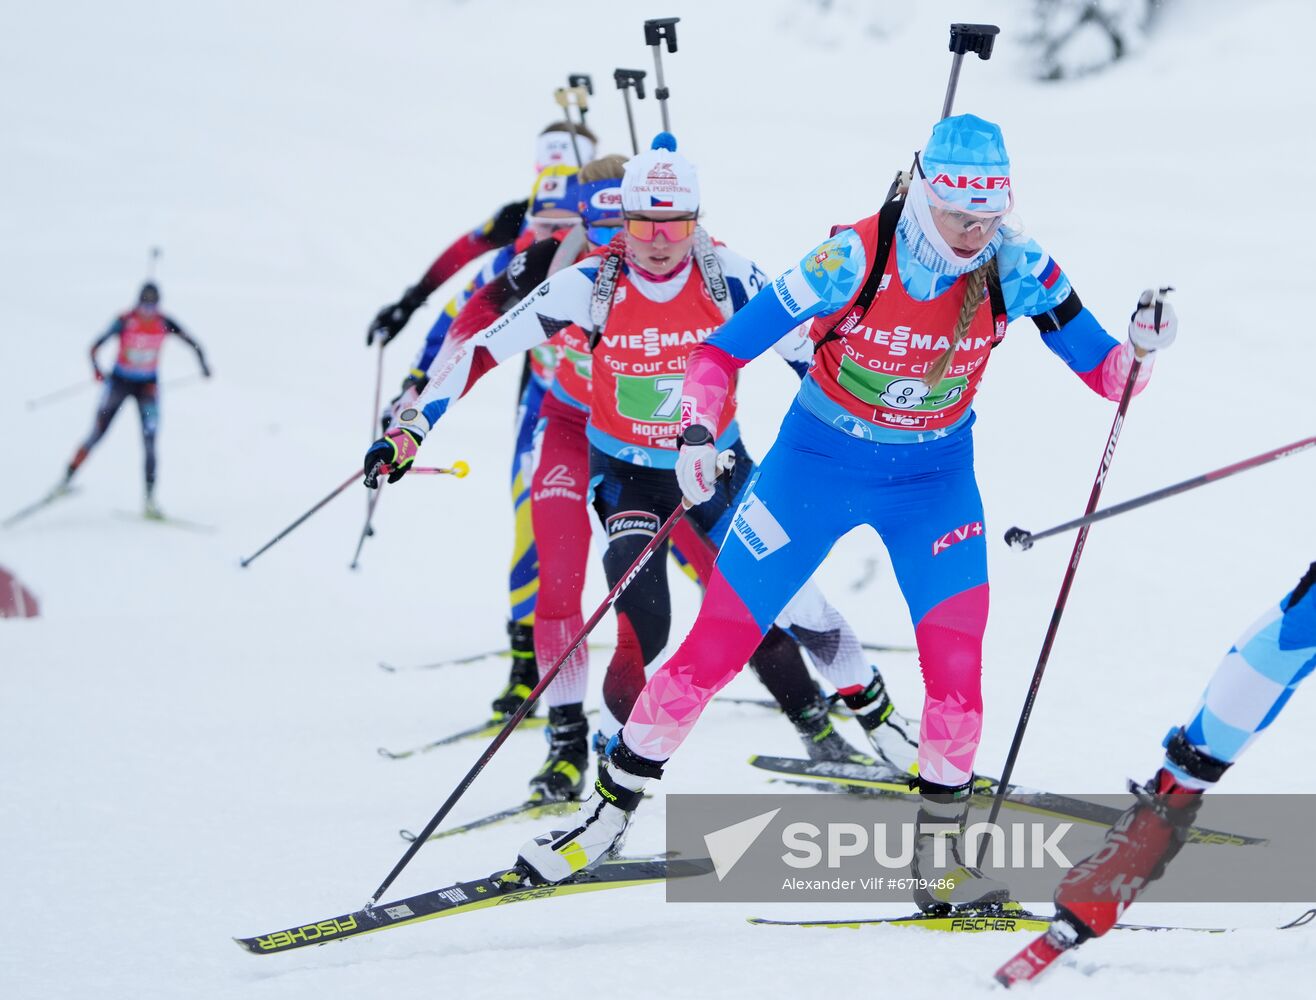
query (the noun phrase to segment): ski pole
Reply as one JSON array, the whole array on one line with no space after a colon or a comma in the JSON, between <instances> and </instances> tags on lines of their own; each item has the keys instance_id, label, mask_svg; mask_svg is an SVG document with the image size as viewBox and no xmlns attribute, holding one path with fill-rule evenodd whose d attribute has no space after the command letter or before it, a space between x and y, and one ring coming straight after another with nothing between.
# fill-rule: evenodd
<instances>
[{"instance_id":1,"label":"ski pole","mask_svg":"<svg viewBox=\"0 0 1316 1000\"><path fill-rule=\"evenodd\" d=\"M358 568L361 551L366 538L373 535L372 524L374 511L383 490L374 490L369 498L366 517L349 570L354 570ZM465 477L469 472L469 466L463 461L457 461L452 468L428 467L412 467L409 474L426 474L430 475L449 474L459 479ZM386 465L380 468L380 475L386 475L392 470Z\"/></svg>"},{"instance_id":2,"label":"ski pole","mask_svg":"<svg viewBox=\"0 0 1316 1000\"><path fill-rule=\"evenodd\" d=\"M538 683L519 707L506 721L503 727L413 842L365 905L367 911L373 907L475 780L509 736L526 717L567 660L586 639L619 597L639 574L656 550L665 542L691 505L684 498L595 611L576 634L566 650L541 676ZM718 459L719 472L731 468L735 457L726 451Z\"/></svg>"},{"instance_id":3,"label":"ski pole","mask_svg":"<svg viewBox=\"0 0 1316 1000\"><path fill-rule=\"evenodd\" d=\"M619 68L614 70L614 80L618 89L622 91L631 141L634 155L638 155L639 147L630 97L630 88L634 87L637 100L642 100L645 96L644 83L645 71Z\"/></svg>"},{"instance_id":4,"label":"ski pole","mask_svg":"<svg viewBox=\"0 0 1316 1000\"><path fill-rule=\"evenodd\" d=\"M568 87L572 88L583 87L588 96L594 96L594 89L591 75L583 73L573 73L568 75ZM582 126L586 124L586 114L588 108L587 104L581 106L581 122Z\"/></svg>"},{"instance_id":5,"label":"ski pole","mask_svg":"<svg viewBox=\"0 0 1316 1000\"><path fill-rule=\"evenodd\" d=\"M1085 544L1089 528L1085 525L1079 531L1044 640L993 801L987 822L994 825L1009 788L1009 781L1020 750L1024 733L1034 705ZM1141 358L1135 354L1084 514L1090 514L1095 510L1110 467L1141 366ZM1161 297L1157 296L1155 322L1160 327Z\"/></svg>"},{"instance_id":6,"label":"ski pole","mask_svg":"<svg viewBox=\"0 0 1316 1000\"><path fill-rule=\"evenodd\" d=\"M1010 528L1005 534L1005 540L1008 545L1024 550L1030 549L1036 541L1077 528L1084 528L1092 524L1158 501L1229 477L1242 472L1316 447L1315 435L1157 490L1036 533L1017 527Z\"/></svg>"},{"instance_id":7,"label":"ski pole","mask_svg":"<svg viewBox=\"0 0 1316 1000\"><path fill-rule=\"evenodd\" d=\"M372 525L373 515L379 499L382 494L382 490L373 490L368 498L366 516L352 560L348 568L354 571L358 568L360 555L366 538L373 534Z\"/></svg>"},{"instance_id":8,"label":"ski pole","mask_svg":"<svg viewBox=\"0 0 1316 1000\"><path fill-rule=\"evenodd\" d=\"M983 61L990 59L995 39L1000 30L997 25L985 24L951 23L948 49L954 54L941 114L942 121L951 115L956 94L961 67L965 54L973 52ZM917 164L917 157L911 164L908 174L898 172L888 190L886 201L892 201L901 189L912 182Z\"/></svg>"},{"instance_id":9,"label":"ski pole","mask_svg":"<svg viewBox=\"0 0 1316 1000\"><path fill-rule=\"evenodd\" d=\"M952 109L962 62L965 54L972 52L978 55L981 60L988 60L991 56L995 38L1000 32L999 26L987 24L953 23L950 27L949 49L954 55L951 71L941 113L942 120L949 117Z\"/></svg>"},{"instance_id":10,"label":"ski pole","mask_svg":"<svg viewBox=\"0 0 1316 1000\"><path fill-rule=\"evenodd\" d=\"M556 88L555 93L556 102L564 109L565 118L570 126L570 134L572 146L578 169L583 167L584 163L581 156L577 137L579 129L583 128L585 113L588 109L588 94L584 86L574 86L565 88ZM580 120L579 124L571 118L571 107L576 107L580 114Z\"/></svg>"},{"instance_id":11,"label":"ski pole","mask_svg":"<svg viewBox=\"0 0 1316 1000\"><path fill-rule=\"evenodd\" d=\"M647 19L644 23L645 44L652 48L655 65L655 75L656 85L654 93L659 103L664 131L670 131L670 123L667 103L670 93L665 84L662 68L661 55L661 46L665 39L669 53L675 53L677 49L676 24L680 21L679 17Z\"/></svg>"},{"instance_id":12,"label":"ski pole","mask_svg":"<svg viewBox=\"0 0 1316 1000\"><path fill-rule=\"evenodd\" d=\"M149 248L148 263L148 274L147 281L152 282L156 282L156 275L157 263L162 255L162 249L158 246L153 246Z\"/></svg>"},{"instance_id":13,"label":"ski pole","mask_svg":"<svg viewBox=\"0 0 1316 1000\"><path fill-rule=\"evenodd\" d=\"M341 484L292 523L249 557L240 560L240 567L245 568L258 557L289 534L351 485L362 475L357 470Z\"/></svg>"},{"instance_id":14,"label":"ski pole","mask_svg":"<svg viewBox=\"0 0 1316 1000\"><path fill-rule=\"evenodd\" d=\"M60 388L44 395L26 400L25 405L28 410L36 409L70 395L74 394L98 383L89 377L85 377L79 381Z\"/></svg>"}]
</instances>

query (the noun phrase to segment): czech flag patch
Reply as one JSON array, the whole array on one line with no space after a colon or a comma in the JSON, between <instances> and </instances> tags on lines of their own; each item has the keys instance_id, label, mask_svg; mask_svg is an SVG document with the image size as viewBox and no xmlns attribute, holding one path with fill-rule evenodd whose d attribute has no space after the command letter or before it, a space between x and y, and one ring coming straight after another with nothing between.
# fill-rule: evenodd
<instances>
[{"instance_id":1,"label":"czech flag patch","mask_svg":"<svg viewBox=\"0 0 1316 1000\"><path fill-rule=\"evenodd\" d=\"M673 201L669 199L662 199L656 196L650 195L650 202L652 208L669 208L673 207Z\"/></svg>"}]
</instances>

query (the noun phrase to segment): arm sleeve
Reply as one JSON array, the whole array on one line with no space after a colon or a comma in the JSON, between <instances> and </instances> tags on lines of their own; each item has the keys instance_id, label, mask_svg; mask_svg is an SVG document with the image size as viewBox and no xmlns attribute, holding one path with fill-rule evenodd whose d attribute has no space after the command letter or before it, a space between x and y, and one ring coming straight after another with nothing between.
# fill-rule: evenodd
<instances>
[{"instance_id":1,"label":"arm sleeve","mask_svg":"<svg viewBox=\"0 0 1316 1000\"><path fill-rule=\"evenodd\" d=\"M164 315L163 319L168 333L176 336L194 350L198 356L203 356L203 350L200 344L187 334L185 330L174 320L170 317Z\"/></svg>"},{"instance_id":2,"label":"arm sleeve","mask_svg":"<svg viewBox=\"0 0 1316 1000\"><path fill-rule=\"evenodd\" d=\"M435 259L417 284L427 296L457 273L461 268L485 253L513 242L519 234L525 217L526 201L509 202L480 226L458 238Z\"/></svg>"},{"instance_id":3,"label":"arm sleeve","mask_svg":"<svg viewBox=\"0 0 1316 1000\"><path fill-rule=\"evenodd\" d=\"M493 323L520 300L526 292L534 290L548 275L549 267L559 243L558 239L550 238L536 243L520 253L512 254L509 247L502 248L492 271L484 271L449 302L432 327L412 369L413 375L425 375L446 344L454 339L459 343ZM507 254L507 259L498 259Z\"/></svg>"},{"instance_id":4,"label":"arm sleeve","mask_svg":"<svg viewBox=\"0 0 1316 1000\"><path fill-rule=\"evenodd\" d=\"M559 331L572 324L591 330L589 303L592 290L592 278L583 273L580 265L575 265L539 285L517 305L491 325L473 331L459 341L450 335L449 348L441 352L437 369L415 406L415 420L404 417L399 423L422 437L442 416L452 401L465 394L482 375L500 363L543 343Z\"/></svg>"},{"instance_id":5,"label":"arm sleeve","mask_svg":"<svg viewBox=\"0 0 1316 1000\"><path fill-rule=\"evenodd\" d=\"M1108 399L1117 400L1121 397L1134 357L1132 344L1121 344L1104 329L1094 315L1083 305L1067 276L1052 257L1033 240L1007 239L1002 245L998 259L1002 291L1008 319L1030 316L1040 331L1044 345L1058 357L1093 391ZM1134 389L1135 394L1142 391L1150 378L1154 355L1144 359Z\"/></svg>"},{"instance_id":6,"label":"arm sleeve","mask_svg":"<svg viewBox=\"0 0 1316 1000\"><path fill-rule=\"evenodd\" d=\"M118 316L110 325L91 345L90 352L94 360L96 351L111 339L121 333L123 329L125 321L124 316Z\"/></svg>"},{"instance_id":7,"label":"arm sleeve","mask_svg":"<svg viewBox=\"0 0 1316 1000\"><path fill-rule=\"evenodd\" d=\"M769 284L763 294L753 296L727 323L691 354L684 380L682 394L682 427L697 422L715 429L730 391L735 374L746 363L789 336L800 324L843 307L859 293L866 271L866 254L860 236L848 229L812 249L797 266L789 269Z\"/></svg>"}]
</instances>

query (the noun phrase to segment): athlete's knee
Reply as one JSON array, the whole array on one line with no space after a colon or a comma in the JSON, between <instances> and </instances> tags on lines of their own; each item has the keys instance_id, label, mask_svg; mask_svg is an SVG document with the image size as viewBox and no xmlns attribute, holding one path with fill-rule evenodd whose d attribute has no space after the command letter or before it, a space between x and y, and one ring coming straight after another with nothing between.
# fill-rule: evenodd
<instances>
[{"instance_id":1,"label":"athlete's knee","mask_svg":"<svg viewBox=\"0 0 1316 1000\"><path fill-rule=\"evenodd\" d=\"M982 643L986 626L990 587L984 583L947 598L929 610L916 625L916 638L929 702L952 699L969 711L982 712L981 687Z\"/></svg>"},{"instance_id":2,"label":"athlete's knee","mask_svg":"<svg viewBox=\"0 0 1316 1000\"><path fill-rule=\"evenodd\" d=\"M617 615L618 636L617 645L604 677L603 694L605 705L616 719L623 721L629 716L630 711L644 686L646 678L645 668L649 660L645 655L642 642L629 614L619 609Z\"/></svg>"}]
</instances>

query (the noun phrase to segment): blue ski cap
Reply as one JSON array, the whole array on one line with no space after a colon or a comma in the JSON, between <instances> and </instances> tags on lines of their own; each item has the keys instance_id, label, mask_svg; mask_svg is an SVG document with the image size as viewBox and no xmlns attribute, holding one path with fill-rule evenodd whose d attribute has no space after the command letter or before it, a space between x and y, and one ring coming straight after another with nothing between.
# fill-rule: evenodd
<instances>
[{"instance_id":1,"label":"blue ski cap","mask_svg":"<svg viewBox=\"0 0 1316 1000\"><path fill-rule=\"evenodd\" d=\"M700 192L697 171L694 165L677 151L677 141L670 132L661 132L654 138L650 149L635 156L627 162L622 185L623 208L627 212L672 211L695 214L699 211Z\"/></svg>"},{"instance_id":2,"label":"blue ski cap","mask_svg":"<svg viewBox=\"0 0 1316 1000\"><path fill-rule=\"evenodd\" d=\"M620 226L623 216L620 178L604 178L580 185L579 213L585 225L588 241L597 246L607 245L621 230ZM613 222L617 225L603 225Z\"/></svg>"},{"instance_id":3,"label":"blue ski cap","mask_svg":"<svg viewBox=\"0 0 1316 1000\"><path fill-rule=\"evenodd\" d=\"M622 218L621 178L604 178L579 185L579 212L586 225L594 225L603 221L618 220Z\"/></svg>"},{"instance_id":4,"label":"blue ski cap","mask_svg":"<svg viewBox=\"0 0 1316 1000\"><path fill-rule=\"evenodd\" d=\"M942 119L933 129L932 134L920 157L921 166L932 193L936 198L963 211L1004 214L1010 206L1010 161L999 126L971 114L963 114Z\"/></svg>"}]
</instances>

